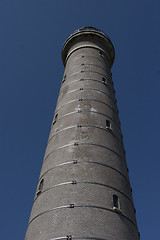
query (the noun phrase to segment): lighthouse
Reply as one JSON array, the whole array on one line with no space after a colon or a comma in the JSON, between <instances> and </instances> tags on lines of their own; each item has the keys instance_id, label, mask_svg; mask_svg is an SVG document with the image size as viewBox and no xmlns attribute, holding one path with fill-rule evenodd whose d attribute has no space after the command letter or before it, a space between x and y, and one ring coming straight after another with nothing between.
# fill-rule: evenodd
<instances>
[{"instance_id":1,"label":"lighthouse","mask_svg":"<svg viewBox=\"0 0 160 240\"><path fill-rule=\"evenodd\" d=\"M137 227L135 212L132 196L132 192L128 175L128 171L123 143L123 137L120 124L111 70L115 56L115 51L112 43L108 36L103 32L93 27L85 27L76 31L68 37L62 48L62 59L65 69L61 82L61 86L46 149L29 221L25 240L70 240L74 239L113 240L139 240L139 233Z\"/></svg>"}]
</instances>

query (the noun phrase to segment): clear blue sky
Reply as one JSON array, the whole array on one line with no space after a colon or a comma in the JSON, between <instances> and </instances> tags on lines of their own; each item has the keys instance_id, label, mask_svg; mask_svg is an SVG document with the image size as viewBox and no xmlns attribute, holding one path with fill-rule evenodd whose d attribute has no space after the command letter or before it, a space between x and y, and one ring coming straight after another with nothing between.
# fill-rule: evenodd
<instances>
[{"instance_id":1,"label":"clear blue sky","mask_svg":"<svg viewBox=\"0 0 160 240\"><path fill-rule=\"evenodd\" d=\"M0 182L1 186L0 209L0 239L11 240L20 240L24 238L44 154L56 103L64 68L61 59L61 50L64 42L70 33L83 26L93 26L102 30L109 35L115 47L116 55L115 63L112 70L124 140L131 184L133 191L133 197L135 205L138 225L142 240L159 239L159 202L160 197L159 184L160 180L159 175L160 162L159 157L160 111L160 25L160 0L154 0L51 0L0 0L0 110L1 114L0 121L0 145L1 167Z\"/></svg>"}]
</instances>

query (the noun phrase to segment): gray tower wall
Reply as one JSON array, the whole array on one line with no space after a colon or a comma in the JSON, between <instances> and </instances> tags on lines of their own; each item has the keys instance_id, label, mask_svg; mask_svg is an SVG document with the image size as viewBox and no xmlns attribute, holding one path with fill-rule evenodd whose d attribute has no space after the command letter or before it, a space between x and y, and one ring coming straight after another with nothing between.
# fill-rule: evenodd
<instances>
[{"instance_id":1,"label":"gray tower wall","mask_svg":"<svg viewBox=\"0 0 160 240\"><path fill-rule=\"evenodd\" d=\"M55 112L42 167L26 235L26 240L80 239L129 240L137 240L139 239L131 191L125 158L125 154L114 90L111 71L110 70L114 60L114 48L108 37L96 29L90 28L84 28L73 34L69 37L64 45L62 53L62 58L65 66L65 70ZM118 196L118 207L114 208L113 195ZM110 126L106 128L106 119Z\"/></svg>"}]
</instances>

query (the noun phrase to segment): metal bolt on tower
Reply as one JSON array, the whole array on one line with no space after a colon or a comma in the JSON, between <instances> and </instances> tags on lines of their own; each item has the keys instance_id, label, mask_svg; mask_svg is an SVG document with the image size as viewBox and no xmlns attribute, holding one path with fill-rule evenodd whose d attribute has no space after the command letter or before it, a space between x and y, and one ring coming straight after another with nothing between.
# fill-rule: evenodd
<instances>
[{"instance_id":1,"label":"metal bolt on tower","mask_svg":"<svg viewBox=\"0 0 160 240\"><path fill-rule=\"evenodd\" d=\"M62 51L62 58L65 68L64 74L50 133L36 192L26 234L26 240L58 240L62 239L66 240L77 239L114 240L138 240L139 238L130 184L127 169L123 141L112 79L111 68L113 64L115 55L114 48L109 38L104 33L93 27L85 27L71 34L64 44Z\"/></svg>"}]
</instances>

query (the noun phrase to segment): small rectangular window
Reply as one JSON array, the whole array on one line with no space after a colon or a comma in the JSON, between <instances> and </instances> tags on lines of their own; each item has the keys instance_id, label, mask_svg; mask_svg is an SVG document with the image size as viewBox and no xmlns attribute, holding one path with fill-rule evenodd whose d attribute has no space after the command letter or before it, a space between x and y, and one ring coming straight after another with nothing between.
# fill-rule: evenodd
<instances>
[{"instance_id":1,"label":"small rectangular window","mask_svg":"<svg viewBox=\"0 0 160 240\"><path fill-rule=\"evenodd\" d=\"M119 199L117 195L113 195L113 205L115 208L119 208Z\"/></svg>"},{"instance_id":2,"label":"small rectangular window","mask_svg":"<svg viewBox=\"0 0 160 240\"><path fill-rule=\"evenodd\" d=\"M39 190L43 191L42 190L44 182L44 179L42 179L39 185Z\"/></svg>"},{"instance_id":3,"label":"small rectangular window","mask_svg":"<svg viewBox=\"0 0 160 240\"><path fill-rule=\"evenodd\" d=\"M56 122L58 118L58 114L55 115L52 125L53 123L53 126Z\"/></svg>"},{"instance_id":4,"label":"small rectangular window","mask_svg":"<svg viewBox=\"0 0 160 240\"><path fill-rule=\"evenodd\" d=\"M106 120L106 128L111 129L111 124L109 120Z\"/></svg>"},{"instance_id":5,"label":"small rectangular window","mask_svg":"<svg viewBox=\"0 0 160 240\"><path fill-rule=\"evenodd\" d=\"M103 58L104 58L104 55L102 51L99 51L99 55Z\"/></svg>"},{"instance_id":6,"label":"small rectangular window","mask_svg":"<svg viewBox=\"0 0 160 240\"><path fill-rule=\"evenodd\" d=\"M41 194L43 188L44 180L45 179L42 179L39 184L38 191L36 193L37 196Z\"/></svg>"},{"instance_id":7,"label":"small rectangular window","mask_svg":"<svg viewBox=\"0 0 160 240\"><path fill-rule=\"evenodd\" d=\"M55 116L55 120L56 122L58 118L58 114L56 114Z\"/></svg>"},{"instance_id":8,"label":"small rectangular window","mask_svg":"<svg viewBox=\"0 0 160 240\"><path fill-rule=\"evenodd\" d=\"M62 83L65 82L66 78L66 76L65 74L62 80Z\"/></svg>"},{"instance_id":9,"label":"small rectangular window","mask_svg":"<svg viewBox=\"0 0 160 240\"><path fill-rule=\"evenodd\" d=\"M113 197L113 210L117 212L117 213L121 213L120 204L119 197L118 196L114 194Z\"/></svg>"},{"instance_id":10,"label":"small rectangular window","mask_svg":"<svg viewBox=\"0 0 160 240\"><path fill-rule=\"evenodd\" d=\"M102 77L102 83L105 83L106 81L105 77Z\"/></svg>"}]
</instances>

